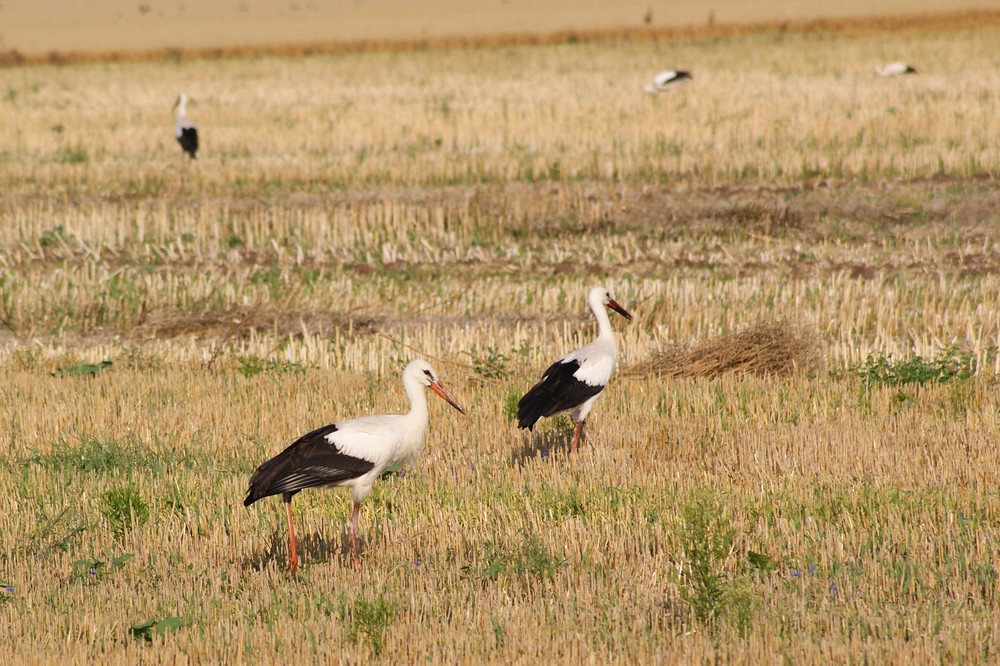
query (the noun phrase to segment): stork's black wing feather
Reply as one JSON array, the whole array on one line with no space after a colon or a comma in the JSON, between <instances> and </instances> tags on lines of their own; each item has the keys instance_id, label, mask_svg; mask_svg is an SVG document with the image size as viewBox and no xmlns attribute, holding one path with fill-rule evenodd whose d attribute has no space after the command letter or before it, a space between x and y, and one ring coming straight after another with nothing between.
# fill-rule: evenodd
<instances>
[{"instance_id":1,"label":"stork's black wing feather","mask_svg":"<svg viewBox=\"0 0 1000 666\"><path fill-rule=\"evenodd\" d=\"M251 479L244 505L248 506L261 498L282 493L294 494L306 488L331 485L362 476L374 467L374 462L346 454L335 444L328 440L327 436L337 431L337 425L331 424L315 430L301 437L283 451L258 467Z\"/></svg>"},{"instance_id":2,"label":"stork's black wing feather","mask_svg":"<svg viewBox=\"0 0 1000 666\"><path fill-rule=\"evenodd\" d=\"M605 389L604 385L591 385L573 376L581 367L579 362L575 360L568 362L557 361L544 372L542 380L529 390L518 402L518 427L532 429L537 420L543 416L548 417L563 411L573 409Z\"/></svg>"},{"instance_id":3,"label":"stork's black wing feather","mask_svg":"<svg viewBox=\"0 0 1000 666\"><path fill-rule=\"evenodd\" d=\"M194 127L183 127L177 137L178 141L185 153L189 154L195 160L199 144L197 129Z\"/></svg>"}]
</instances>

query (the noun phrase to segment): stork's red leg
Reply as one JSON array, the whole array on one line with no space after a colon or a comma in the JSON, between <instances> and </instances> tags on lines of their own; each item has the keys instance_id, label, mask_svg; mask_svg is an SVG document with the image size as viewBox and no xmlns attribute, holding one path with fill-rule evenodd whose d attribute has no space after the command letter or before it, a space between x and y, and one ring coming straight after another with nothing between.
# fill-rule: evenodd
<instances>
[{"instance_id":1,"label":"stork's red leg","mask_svg":"<svg viewBox=\"0 0 1000 666\"><path fill-rule=\"evenodd\" d=\"M298 564L298 560L296 544L291 508L291 495L286 495L284 499L285 503L289 529L290 549L290 560L289 567L291 575L295 575Z\"/></svg>"},{"instance_id":2,"label":"stork's red leg","mask_svg":"<svg viewBox=\"0 0 1000 666\"><path fill-rule=\"evenodd\" d=\"M351 521L351 532L352 552L355 565L357 569L361 569L361 563L358 549L357 530L358 518L360 506L360 502L354 502Z\"/></svg>"},{"instance_id":3,"label":"stork's red leg","mask_svg":"<svg viewBox=\"0 0 1000 666\"><path fill-rule=\"evenodd\" d=\"M571 453L575 453L576 451L583 427L583 421L577 422L574 432L574 434L571 445Z\"/></svg>"}]
</instances>

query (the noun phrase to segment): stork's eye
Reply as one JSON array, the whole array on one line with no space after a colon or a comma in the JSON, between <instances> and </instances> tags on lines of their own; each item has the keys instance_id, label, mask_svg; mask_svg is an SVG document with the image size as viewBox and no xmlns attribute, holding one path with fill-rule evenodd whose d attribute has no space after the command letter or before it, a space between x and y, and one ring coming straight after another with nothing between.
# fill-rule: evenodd
<instances>
[{"instance_id":1,"label":"stork's eye","mask_svg":"<svg viewBox=\"0 0 1000 666\"><path fill-rule=\"evenodd\" d=\"M431 371L425 369L424 372L425 376L426 376L429 378L433 378L432 375Z\"/></svg>"}]
</instances>

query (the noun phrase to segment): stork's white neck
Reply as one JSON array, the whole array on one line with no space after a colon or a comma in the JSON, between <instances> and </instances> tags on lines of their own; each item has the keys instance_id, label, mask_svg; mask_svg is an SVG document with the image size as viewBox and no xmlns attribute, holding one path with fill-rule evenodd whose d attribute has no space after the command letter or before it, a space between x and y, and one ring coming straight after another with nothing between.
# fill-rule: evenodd
<instances>
[{"instance_id":1,"label":"stork's white neck","mask_svg":"<svg viewBox=\"0 0 1000 666\"><path fill-rule=\"evenodd\" d=\"M415 373L406 372L403 376L403 380L404 390L410 402L410 409L406 416L410 420L426 425L429 417L427 398L425 388L421 382L419 372Z\"/></svg>"},{"instance_id":2,"label":"stork's white neck","mask_svg":"<svg viewBox=\"0 0 1000 666\"><path fill-rule=\"evenodd\" d=\"M184 117L186 114L186 107L187 99L185 95L181 95L179 103L177 110L177 117Z\"/></svg>"},{"instance_id":3,"label":"stork's white neck","mask_svg":"<svg viewBox=\"0 0 1000 666\"><path fill-rule=\"evenodd\" d=\"M590 299L588 302L598 323L598 339L608 339L614 345L614 336L612 327L607 310L603 303L599 300Z\"/></svg>"}]
</instances>

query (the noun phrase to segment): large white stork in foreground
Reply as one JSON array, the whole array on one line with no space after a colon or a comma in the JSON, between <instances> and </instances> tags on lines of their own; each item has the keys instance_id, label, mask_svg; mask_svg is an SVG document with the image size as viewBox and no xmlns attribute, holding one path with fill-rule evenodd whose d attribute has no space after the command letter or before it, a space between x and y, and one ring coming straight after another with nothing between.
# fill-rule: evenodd
<instances>
[{"instance_id":1,"label":"large white stork in foreground","mask_svg":"<svg viewBox=\"0 0 1000 666\"><path fill-rule=\"evenodd\" d=\"M432 367L425 360L410 361L402 373L403 386L410 402L410 411L403 415L365 416L325 426L304 435L279 454L258 467L251 479L244 505L248 506L264 497L281 494L285 503L289 529L290 551L290 571L294 576L298 563L296 545L290 505L292 497L303 489L317 487L346 486L352 489L351 543L355 565L360 567L357 537L357 526L360 503L370 492L376 479L386 470L415 463L423 448L423 441L428 422L428 405L423 388L428 387L464 415L464 410L445 386L441 383Z\"/></svg>"},{"instance_id":2,"label":"large white stork in foreground","mask_svg":"<svg viewBox=\"0 0 1000 666\"><path fill-rule=\"evenodd\" d=\"M918 73L916 69L902 62L892 62L880 67L875 67L875 73L883 77L892 77Z\"/></svg>"},{"instance_id":3,"label":"large white stork in foreground","mask_svg":"<svg viewBox=\"0 0 1000 666\"><path fill-rule=\"evenodd\" d=\"M199 144L197 129L193 122L186 117L186 106L188 99L186 94L182 92L178 97L174 107L176 111L176 118L174 128L175 137L185 153L195 160Z\"/></svg>"},{"instance_id":4,"label":"large white stork in foreground","mask_svg":"<svg viewBox=\"0 0 1000 666\"><path fill-rule=\"evenodd\" d=\"M656 74L653 79L653 84L644 86L644 92L651 94L670 90L686 82L693 80L689 72L678 70L665 70Z\"/></svg>"},{"instance_id":5,"label":"large white stork in foreground","mask_svg":"<svg viewBox=\"0 0 1000 666\"><path fill-rule=\"evenodd\" d=\"M522 397L518 404L518 427L531 429L541 416L549 417L564 411L572 410L572 418L577 421L570 452L575 452L580 438L586 439L585 421L593 405L606 386L616 366L617 349L611 324L605 305L631 321L632 315L613 299L604 287L594 287L588 293L587 302L598 321L599 335L594 341L564 356L551 365L544 373L541 380Z\"/></svg>"}]
</instances>

